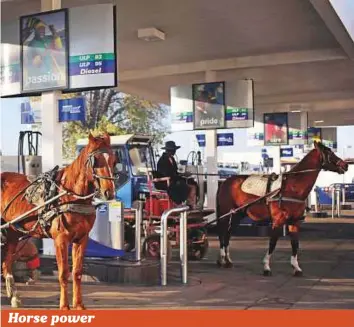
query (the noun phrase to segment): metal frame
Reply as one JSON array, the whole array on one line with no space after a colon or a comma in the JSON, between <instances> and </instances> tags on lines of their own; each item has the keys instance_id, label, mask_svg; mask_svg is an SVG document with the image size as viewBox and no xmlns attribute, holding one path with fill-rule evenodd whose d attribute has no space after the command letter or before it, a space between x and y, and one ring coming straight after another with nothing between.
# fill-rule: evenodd
<instances>
[{"instance_id":1,"label":"metal frame","mask_svg":"<svg viewBox=\"0 0 354 327\"><path fill-rule=\"evenodd\" d=\"M177 208L173 208L164 212L161 217L161 228L160 245L161 267L161 285L166 287L167 283L167 242L168 244L167 223L168 217L173 213L180 213L180 253L181 275L182 283L187 285L187 260L188 256L187 249L187 210L189 210L189 206L185 206Z\"/></svg>"}]
</instances>

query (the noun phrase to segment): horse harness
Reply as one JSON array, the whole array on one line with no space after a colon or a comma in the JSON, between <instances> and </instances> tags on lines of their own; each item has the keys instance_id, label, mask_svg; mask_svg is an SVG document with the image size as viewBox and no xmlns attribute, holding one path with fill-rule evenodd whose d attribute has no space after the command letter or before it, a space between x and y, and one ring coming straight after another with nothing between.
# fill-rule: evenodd
<instances>
[{"instance_id":1,"label":"horse harness","mask_svg":"<svg viewBox=\"0 0 354 327\"><path fill-rule=\"evenodd\" d=\"M333 155L333 153L326 153L320 150L321 160L321 165L319 168L311 169L307 169L299 171L291 171L280 174L281 182L281 186L277 189L271 192L271 187L272 183L278 179L280 176L274 173L268 176L267 186L265 195L258 198L240 207L231 210L227 213L219 217L215 220L223 219L232 215L253 205L265 199L268 207L271 202L278 202L280 207L282 202L290 202L294 203L305 204L306 200L296 199L297 198L283 196L281 192L283 187L283 183L286 179L286 175L291 175L307 173L312 172L318 172L323 169L328 170L325 168L327 164L331 164L331 158ZM332 164L338 165L339 160ZM293 222L288 221L289 226ZM209 223L207 224L213 223L214 220Z\"/></svg>"},{"instance_id":2,"label":"horse harness","mask_svg":"<svg viewBox=\"0 0 354 327\"><path fill-rule=\"evenodd\" d=\"M42 174L34 180L30 180L30 184L26 188L22 190L8 203L3 212L3 216L16 198L22 194L25 199L31 204L42 207L37 210L37 221L30 230L26 230L17 223L12 224L13 228L28 237L37 227L39 225L43 233L46 237L50 238L48 232L54 218L60 216L60 222L62 225L63 214L68 213L76 213L82 215L91 215L95 214L95 208L92 204L76 203L77 200L85 200L93 197L97 194L99 187L99 180L102 179L116 180L117 178L112 176L112 172L107 166L111 176L104 176L96 174L95 161L95 155L109 152L106 150L97 150L89 154L85 164L91 167L93 177L97 185L95 192L87 196L81 196L65 189L65 195L70 195L76 198L76 200L64 203L58 203L58 199L49 204L43 205L44 203L53 198L58 196L59 189L64 189L63 186L59 186L56 181L59 171L59 165L50 171Z\"/></svg>"}]
</instances>

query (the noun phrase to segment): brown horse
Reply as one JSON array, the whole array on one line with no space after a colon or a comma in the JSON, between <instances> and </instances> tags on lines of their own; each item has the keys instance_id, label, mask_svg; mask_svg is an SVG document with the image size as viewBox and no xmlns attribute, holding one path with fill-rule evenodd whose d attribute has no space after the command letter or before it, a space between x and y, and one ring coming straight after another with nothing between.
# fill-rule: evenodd
<instances>
[{"instance_id":1,"label":"brown horse","mask_svg":"<svg viewBox=\"0 0 354 327\"><path fill-rule=\"evenodd\" d=\"M63 196L59 197L55 202L35 211L20 222L9 225L6 231L6 239L4 247L3 272L8 296L11 300L12 307L18 307L20 303L12 273L13 254L21 237L50 238L54 240L58 270L58 276L60 287L60 309L69 309L68 294L68 280L69 274L68 251L69 244L73 243L72 251L73 305L73 309L85 309L81 298L81 280L83 269L84 252L87 245L89 233L95 221L95 210L92 202L95 198L103 200L114 199L114 183L112 174L114 162L114 158L110 144L110 137L106 134L102 137L95 138L90 133L88 144L72 164L60 170L53 170L47 177L52 174L52 178L45 179L44 183L49 183L50 188L44 188L42 199L46 200L49 191L50 198L63 192ZM31 184L25 175L6 172L1 174L1 210L2 218L5 222L9 222L32 209L39 203L34 200L36 193L29 198L27 191L31 190L31 186L43 186L42 179Z\"/></svg>"},{"instance_id":2,"label":"brown horse","mask_svg":"<svg viewBox=\"0 0 354 327\"><path fill-rule=\"evenodd\" d=\"M273 175L269 176L251 175L234 176L229 178L220 185L217 194L217 223L220 246L220 254L217 262L219 266L228 268L232 266L229 250L229 242L231 234L231 222L238 224L246 215L256 222L270 219L272 223L272 231L270 236L269 247L263 261L264 265L264 275L271 275L270 259L284 225L288 225L292 249L291 264L297 277L303 274L297 259L299 244L299 229L301 220L303 220L306 208L305 202L315 183L319 173L322 169L343 174L348 170L348 164L336 156L331 150L320 143L315 143L315 148L308 153L293 169L279 176ZM274 192L269 196L264 196L270 192ZM242 206L242 210L236 210ZM248 206L252 201L253 205Z\"/></svg>"}]
</instances>

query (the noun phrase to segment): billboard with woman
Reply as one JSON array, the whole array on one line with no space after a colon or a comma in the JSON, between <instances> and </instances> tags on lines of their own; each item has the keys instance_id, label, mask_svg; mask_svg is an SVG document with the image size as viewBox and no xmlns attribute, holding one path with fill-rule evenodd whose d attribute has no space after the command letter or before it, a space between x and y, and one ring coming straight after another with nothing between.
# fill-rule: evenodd
<instances>
[{"instance_id":1,"label":"billboard with woman","mask_svg":"<svg viewBox=\"0 0 354 327\"><path fill-rule=\"evenodd\" d=\"M56 89L62 89L67 87L68 72L67 63L68 50L67 43L67 10L59 10L21 17L20 21L21 35L21 46L22 50L21 54L23 75L22 78L22 92L37 92Z\"/></svg>"}]
</instances>

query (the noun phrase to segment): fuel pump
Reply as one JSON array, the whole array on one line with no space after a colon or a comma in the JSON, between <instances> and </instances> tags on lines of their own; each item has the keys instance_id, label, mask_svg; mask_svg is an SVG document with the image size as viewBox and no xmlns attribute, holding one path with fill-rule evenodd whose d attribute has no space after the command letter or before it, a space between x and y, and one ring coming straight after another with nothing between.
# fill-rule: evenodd
<instances>
[{"instance_id":1,"label":"fuel pump","mask_svg":"<svg viewBox=\"0 0 354 327\"><path fill-rule=\"evenodd\" d=\"M22 173L30 177L35 177L42 173L42 158L39 154L39 148L41 133L37 131L21 131L19 136L18 147L18 173ZM27 148L25 142L27 137Z\"/></svg>"},{"instance_id":2,"label":"fuel pump","mask_svg":"<svg viewBox=\"0 0 354 327\"><path fill-rule=\"evenodd\" d=\"M194 152L196 151L192 151L188 154L187 159L184 163L184 167L182 167L181 172L187 172L196 178L199 190L199 198L197 204L198 207L201 208L203 207L205 199L204 184L204 167L202 163L201 153L200 151ZM191 162L188 161L191 156Z\"/></svg>"}]
</instances>

